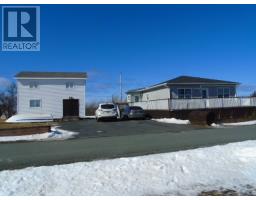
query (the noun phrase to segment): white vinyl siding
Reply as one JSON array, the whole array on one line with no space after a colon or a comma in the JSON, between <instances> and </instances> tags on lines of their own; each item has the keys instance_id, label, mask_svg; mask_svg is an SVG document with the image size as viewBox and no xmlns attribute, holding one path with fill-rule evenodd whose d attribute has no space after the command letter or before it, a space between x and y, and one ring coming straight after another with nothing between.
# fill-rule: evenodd
<instances>
[{"instance_id":1,"label":"white vinyl siding","mask_svg":"<svg viewBox=\"0 0 256 200\"><path fill-rule=\"evenodd\" d=\"M158 89L153 91L149 91L143 92L144 93L140 95L142 96L140 101L148 101L162 99L166 99L170 98L170 89L168 88L161 88L163 89Z\"/></svg>"},{"instance_id":2,"label":"white vinyl siding","mask_svg":"<svg viewBox=\"0 0 256 200\"><path fill-rule=\"evenodd\" d=\"M36 114L52 114L54 118L59 119L63 117L63 99L67 99L71 98L79 100L79 116L84 119L85 115L85 79L72 79L68 80L64 79L38 79L34 80L26 79L17 79L17 87L18 91L17 96L18 96L17 100L17 104L18 114L25 114L29 113ZM38 108L30 108L30 100L37 100L40 99L41 101L40 109ZM31 89L28 85L32 82L36 82L39 87L36 89ZM66 82L71 82L76 86L71 89L66 89Z\"/></svg>"}]
</instances>

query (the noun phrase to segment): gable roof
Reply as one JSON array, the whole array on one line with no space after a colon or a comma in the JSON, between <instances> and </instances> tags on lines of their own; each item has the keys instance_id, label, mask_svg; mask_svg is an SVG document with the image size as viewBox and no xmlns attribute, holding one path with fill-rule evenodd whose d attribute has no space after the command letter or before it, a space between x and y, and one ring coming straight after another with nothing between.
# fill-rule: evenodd
<instances>
[{"instance_id":1,"label":"gable roof","mask_svg":"<svg viewBox=\"0 0 256 200\"><path fill-rule=\"evenodd\" d=\"M130 90L125 93L129 93L140 92L148 90L156 89L160 87L166 86L177 85L194 85L192 84L211 85L238 85L241 83L235 82L222 80L203 78L199 77L185 76L181 76L162 82L151 86L137 89Z\"/></svg>"},{"instance_id":2,"label":"gable roof","mask_svg":"<svg viewBox=\"0 0 256 200\"><path fill-rule=\"evenodd\" d=\"M22 71L24 72L20 72L14 76L17 78L79 78L83 79L87 78L87 74L83 72L38 72L26 71Z\"/></svg>"}]
</instances>

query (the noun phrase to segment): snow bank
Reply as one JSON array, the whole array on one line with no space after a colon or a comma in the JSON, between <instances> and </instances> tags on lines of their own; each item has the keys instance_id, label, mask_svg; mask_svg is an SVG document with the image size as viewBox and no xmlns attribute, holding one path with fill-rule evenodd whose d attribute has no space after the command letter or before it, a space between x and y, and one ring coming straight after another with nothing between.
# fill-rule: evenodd
<instances>
[{"instance_id":1,"label":"snow bank","mask_svg":"<svg viewBox=\"0 0 256 200\"><path fill-rule=\"evenodd\" d=\"M162 118L160 119L151 119L158 122L166 123L179 124L190 124L190 121L188 120L184 120L173 118Z\"/></svg>"},{"instance_id":2,"label":"snow bank","mask_svg":"<svg viewBox=\"0 0 256 200\"><path fill-rule=\"evenodd\" d=\"M211 126L217 128L222 128L224 126L221 124L212 123Z\"/></svg>"},{"instance_id":3,"label":"snow bank","mask_svg":"<svg viewBox=\"0 0 256 200\"><path fill-rule=\"evenodd\" d=\"M233 123L223 123L223 125L228 126L238 126L251 125L255 125L256 124L256 120L254 120L252 121L239 122Z\"/></svg>"},{"instance_id":4,"label":"snow bank","mask_svg":"<svg viewBox=\"0 0 256 200\"><path fill-rule=\"evenodd\" d=\"M223 128L225 126L239 126L252 125L256 125L256 120L254 120L252 121L238 122L232 123L228 123L214 124L216 123L211 124L212 127L219 128Z\"/></svg>"},{"instance_id":5,"label":"snow bank","mask_svg":"<svg viewBox=\"0 0 256 200\"><path fill-rule=\"evenodd\" d=\"M49 114L16 114L18 115L14 115L6 120L7 123L23 123L40 122L48 122L53 121L53 116Z\"/></svg>"},{"instance_id":6,"label":"snow bank","mask_svg":"<svg viewBox=\"0 0 256 200\"><path fill-rule=\"evenodd\" d=\"M94 116L85 116L86 119L95 119L97 117L93 115Z\"/></svg>"},{"instance_id":7,"label":"snow bank","mask_svg":"<svg viewBox=\"0 0 256 200\"><path fill-rule=\"evenodd\" d=\"M52 127L50 132L39 134L28 135L18 136L6 136L0 137L0 142L6 142L23 141L32 141L49 140L63 140L72 138L79 133L75 132L73 132L60 129L57 127Z\"/></svg>"},{"instance_id":8,"label":"snow bank","mask_svg":"<svg viewBox=\"0 0 256 200\"><path fill-rule=\"evenodd\" d=\"M217 146L177 152L151 155L145 156L86 162L63 165L36 167L32 167L19 170L10 170L0 172L0 195L196 195L202 191L223 188L233 189L241 193L253 188L252 194L256 195L256 141L245 141L247 142L234 143L221 146Z\"/></svg>"}]
</instances>

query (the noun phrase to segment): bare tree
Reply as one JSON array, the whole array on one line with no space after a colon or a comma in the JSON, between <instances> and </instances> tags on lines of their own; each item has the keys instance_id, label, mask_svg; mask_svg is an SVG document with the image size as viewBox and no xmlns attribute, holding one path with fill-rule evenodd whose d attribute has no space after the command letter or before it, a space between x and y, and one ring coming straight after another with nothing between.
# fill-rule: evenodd
<instances>
[{"instance_id":1,"label":"bare tree","mask_svg":"<svg viewBox=\"0 0 256 200\"><path fill-rule=\"evenodd\" d=\"M17 88L15 83L11 83L6 89L6 90L1 93L0 94L0 116L4 114L7 117L9 117L16 113L17 99Z\"/></svg>"},{"instance_id":2,"label":"bare tree","mask_svg":"<svg viewBox=\"0 0 256 200\"><path fill-rule=\"evenodd\" d=\"M251 97L256 97L256 91L254 91L251 95Z\"/></svg>"}]
</instances>

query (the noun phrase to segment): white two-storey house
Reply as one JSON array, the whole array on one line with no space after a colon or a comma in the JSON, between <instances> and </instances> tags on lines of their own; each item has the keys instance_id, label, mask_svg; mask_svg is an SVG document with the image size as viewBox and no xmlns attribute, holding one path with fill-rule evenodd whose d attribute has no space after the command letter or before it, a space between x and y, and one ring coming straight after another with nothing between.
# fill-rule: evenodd
<instances>
[{"instance_id":1,"label":"white two-storey house","mask_svg":"<svg viewBox=\"0 0 256 200\"><path fill-rule=\"evenodd\" d=\"M64 117L74 116L82 118L86 117L85 116L85 89L87 74L79 72L20 72L15 76L17 81L17 110L18 114L51 114L54 119L61 119Z\"/></svg>"}]
</instances>

